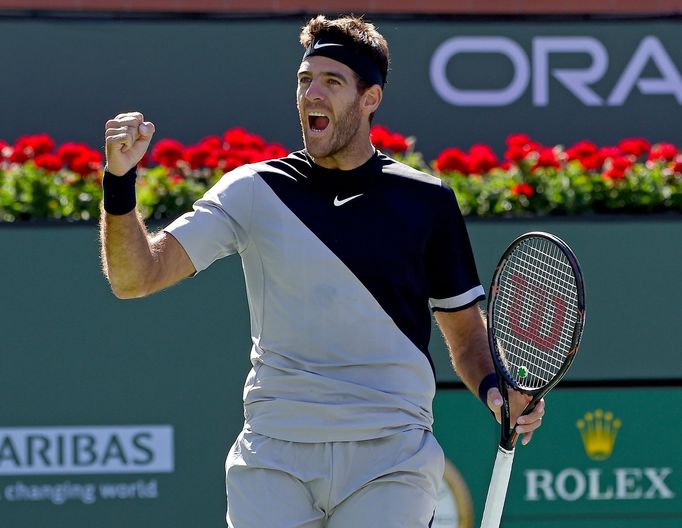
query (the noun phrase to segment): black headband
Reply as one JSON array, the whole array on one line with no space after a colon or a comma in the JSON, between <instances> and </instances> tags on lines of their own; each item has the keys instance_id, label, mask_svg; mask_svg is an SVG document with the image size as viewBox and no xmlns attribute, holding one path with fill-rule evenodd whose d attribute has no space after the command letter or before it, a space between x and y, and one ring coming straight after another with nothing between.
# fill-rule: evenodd
<instances>
[{"instance_id":1,"label":"black headband","mask_svg":"<svg viewBox=\"0 0 682 528\"><path fill-rule=\"evenodd\" d=\"M349 67L363 79L371 85L378 84L383 88L386 80L382 74L378 65L364 54L359 52L348 42L337 37L324 35L324 36L316 38L306 50L302 59L303 60L311 56L324 56L342 63Z\"/></svg>"}]
</instances>

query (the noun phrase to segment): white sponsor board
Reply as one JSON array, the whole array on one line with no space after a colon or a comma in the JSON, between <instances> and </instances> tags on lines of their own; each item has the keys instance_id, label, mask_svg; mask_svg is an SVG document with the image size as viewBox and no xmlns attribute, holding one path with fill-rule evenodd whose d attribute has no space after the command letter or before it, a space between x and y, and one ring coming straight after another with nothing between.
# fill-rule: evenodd
<instances>
[{"instance_id":1,"label":"white sponsor board","mask_svg":"<svg viewBox=\"0 0 682 528\"><path fill-rule=\"evenodd\" d=\"M47 475L165 473L174 471L174 454L173 427L169 425L127 425L109 426L90 426L7 428L0 428L0 476Z\"/></svg>"}]
</instances>

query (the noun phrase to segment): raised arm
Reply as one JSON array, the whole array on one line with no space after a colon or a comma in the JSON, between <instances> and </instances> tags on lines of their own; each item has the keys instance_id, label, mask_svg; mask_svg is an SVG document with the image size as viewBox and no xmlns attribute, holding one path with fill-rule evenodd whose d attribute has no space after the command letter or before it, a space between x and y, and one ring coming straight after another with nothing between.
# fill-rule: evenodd
<instances>
[{"instance_id":1,"label":"raised arm","mask_svg":"<svg viewBox=\"0 0 682 528\"><path fill-rule=\"evenodd\" d=\"M133 298L148 295L172 285L196 271L190 259L180 244L173 236L163 232L153 236L148 233L135 205L134 192L135 178L134 169L148 148L155 129L151 122L145 122L142 113L126 113L106 122L105 129L107 168L103 184L105 198L102 205L100 221L101 251L103 269L115 295L120 298Z\"/></svg>"}]
</instances>

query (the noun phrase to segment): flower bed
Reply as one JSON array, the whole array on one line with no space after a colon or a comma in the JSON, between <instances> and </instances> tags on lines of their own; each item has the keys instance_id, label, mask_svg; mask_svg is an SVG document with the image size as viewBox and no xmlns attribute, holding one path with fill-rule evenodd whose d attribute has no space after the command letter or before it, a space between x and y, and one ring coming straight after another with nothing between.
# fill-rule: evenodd
<instances>
[{"instance_id":1,"label":"flower bed","mask_svg":"<svg viewBox=\"0 0 682 528\"><path fill-rule=\"evenodd\" d=\"M415 147L415 140L378 125L371 129L371 141L380 150L409 165L442 178L455 189L463 214L475 216L568 215L595 213L642 213L682 212L682 154L670 143L651 144L642 138L623 139L617 146L598 146L586 140L569 147L543 145L522 134L510 135L506 141L506 150L500 159L489 145L474 145L467 150L454 147L444 149L436 159L427 164ZM67 143L59 146L46 134L20 137L13 145L0 139L0 221L43 219L88 220L98 217L101 197L102 153L83 144ZM160 139L154 143L150 153L140 163L137 196L144 218L164 219L172 218L183 212L226 172L246 163L252 163L286 155L287 150L241 128L233 128L220 135L210 136L193 145L186 146L172 139Z\"/></svg>"}]
</instances>

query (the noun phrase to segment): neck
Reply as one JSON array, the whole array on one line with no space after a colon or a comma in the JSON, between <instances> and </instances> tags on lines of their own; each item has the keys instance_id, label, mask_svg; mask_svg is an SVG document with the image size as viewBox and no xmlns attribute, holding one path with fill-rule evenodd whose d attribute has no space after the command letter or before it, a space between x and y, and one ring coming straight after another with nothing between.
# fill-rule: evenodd
<instances>
[{"instance_id":1,"label":"neck","mask_svg":"<svg viewBox=\"0 0 682 528\"><path fill-rule=\"evenodd\" d=\"M316 164L324 168L330 169L351 170L363 165L374 155L375 149L369 140L359 145L350 145L343 150L327 157L315 157L311 155L311 157Z\"/></svg>"}]
</instances>

